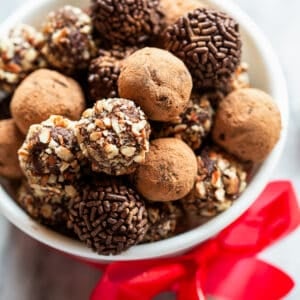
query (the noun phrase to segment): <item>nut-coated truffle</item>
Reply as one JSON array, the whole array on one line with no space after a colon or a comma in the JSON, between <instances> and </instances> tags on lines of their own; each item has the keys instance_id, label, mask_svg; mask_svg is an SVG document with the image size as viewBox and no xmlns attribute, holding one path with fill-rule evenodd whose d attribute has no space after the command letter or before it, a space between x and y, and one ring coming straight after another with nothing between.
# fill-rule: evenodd
<instances>
[{"instance_id":1,"label":"nut-coated truffle","mask_svg":"<svg viewBox=\"0 0 300 300\"><path fill-rule=\"evenodd\" d=\"M125 44L136 45L145 42L154 36L159 34L163 23L163 16L159 4L159 0L110 0L92 0L91 8L91 12L93 23L100 35L115 44Z\"/></svg>"},{"instance_id":2,"label":"nut-coated truffle","mask_svg":"<svg viewBox=\"0 0 300 300\"><path fill-rule=\"evenodd\" d=\"M136 192L126 185L114 179L109 179L102 182L94 183L84 188L82 197L70 202L69 211L69 225L74 231L80 240L99 254L105 255L118 254L138 243L143 239L148 227L147 213L144 202Z\"/></svg>"},{"instance_id":3,"label":"nut-coated truffle","mask_svg":"<svg viewBox=\"0 0 300 300\"><path fill-rule=\"evenodd\" d=\"M68 216L68 203L69 199L63 197L59 198L57 197L53 198L51 195L46 195L43 197L36 197L33 190L29 186L27 183L23 182L20 188L16 199L18 203L25 211L28 215L42 224L49 226L57 230L62 231L66 231Z\"/></svg>"},{"instance_id":4,"label":"nut-coated truffle","mask_svg":"<svg viewBox=\"0 0 300 300\"><path fill-rule=\"evenodd\" d=\"M190 12L196 9L201 8L205 6L201 1L197 0L161 0L161 4L162 10L165 16L165 21L166 25L172 25L181 17L189 12Z\"/></svg>"},{"instance_id":5,"label":"nut-coated truffle","mask_svg":"<svg viewBox=\"0 0 300 300\"><path fill-rule=\"evenodd\" d=\"M275 102L269 95L262 91L255 89L246 88L237 90L228 95L220 104L216 114L214 125L212 132L214 141L230 153L245 161L250 161L258 163L263 161L273 149L280 137L281 129L281 118L279 110Z\"/></svg>"},{"instance_id":6,"label":"nut-coated truffle","mask_svg":"<svg viewBox=\"0 0 300 300\"><path fill-rule=\"evenodd\" d=\"M201 155L197 157L198 163L198 176L193 189L186 197L181 200L183 207L188 214L206 218L211 218L228 209L232 204L244 190L247 185L247 171L246 166L241 163L237 160L220 149L214 147L212 148L207 148L202 151Z\"/></svg>"},{"instance_id":7,"label":"nut-coated truffle","mask_svg":"<svg viewBox=\"0 0 300 300\"><path fill-rule=\"evenodd\" d=\"M83 93L78 83L72 79L57 72L45 69L40 69L29 75L18 87L15 92L11 102L11 113L17 125L22 133L26 134L29 128L33 124L37 124L47 119L52 115L62 115L72 120L78 120L85 107L85 101Z\"/></svg>"},{"instance_id":8,"label":"nut-coated truffle","mask_svg":"<svg viewBox=\"0 0 300 300\"><path fill-rule=\"evenodd\" d=\"M44 197L49 195L61 197L64 196L70 198L76 196L77 192L76 187L77 181L80 177L80 163L82 159L82 155L74 131L74 123L60 116L51 116L49 119L38 125L32 125L28 133L25 141L18 153L21 167L27 179L30 186L34 191L34 195L38 197Z\"/></svg>"},{"instance_id":9,"label":"nut-coated truffle","mask_svg":"<svg viewBox=\"0 0 300 300\"><path fill-rule=\"evenodd\" d=\"M142 242L145 243L158 241L169 238L175 235L177 224L183 213L181 207L177 203L173 202L152 202L148 201L146 204L146 207L148 215L148 221L149 227L146 233Z\"/></svg>"},{"instance_id":10,"label":"nut-coated truffle","mask_svg":"<svg viewBox=\"0 0 300 300\"><path fill-rule=\"evenodd\" d=\"M198 94L193 94L186 110L177 118L171 122L162 124L160 130L154 133L155 136L160 137L174 137L182 140L189 145L193 149L195 150L201 147L203 141L207 136L210 132L212 126L213 116L213 110L209 101L205 95L201 96Z\"/></svg>"},{"instance_id":11,"label":"nut-coated truffle","mask_svg":"<svg viewBox=\"0 0 300 300\"><path fill-rule=\"evenodd\" d=\"M11 94L17 86L28 74L37 69L46 66L46 62L44 58L41 54L41 48L43 47L44 41L43 35L32 27L28 25L20 24L10 31L8 36L0 40L0 90L3 90Z\"/></svg>"},{"instance_id":12,"label":"nut-coated truffle","mask_svg":"<svg viewBox=\"0 0 300 300\"><path fill-rule=\"evenodd\" d=\"M22 172L19 164L18 157L18 153L17 155L18 150L21 146L24 140L23 135L19 131L14 122L11 118L6 120L1 120L0 123L0 175L7 178L14 179L22 177Z\"/></svg>"},{"instance_id":13,"label":"nut-coated truffle","mask_svg":"<svg viewBox=\"0 0 300 300\"><path fill-rule=\"evenodd\" d=\"M237 22L226 14L215 10L202 8L203 9L197 9L180 18L176 23L167 27L164 36L164 48L170 51L183 60L186 65L189 69L193 77L195 87L200 88L212 88L225 84L236 69L240 62L241 54L241 40L239 32L239 26Z\"/></svg>"},{"instance_id":14,"label":"nut-coated truffle","mask_svg":"<svg viewBox=\"0 0 300 300\"><path fill-rule=\"evenodd\" d=\"M190 98L192 87L192 79L190 74L183 62L167 51L155 48L144 48L137 51L126 59L122 65L121 72L118 83L120 96L135 101L144 111L150 120L161 121L170 121L179 116L186 108Z\"/></svg>"},{"instance_id":15,"label":"nut-coated truffle","mask_svg":"<svg viewBox=\"0 0 300 300\"><path fill-rule=\"evenodd\" d=\"M88 15L79 8L67 5L58 10L50 12L44 25L43 26L43 32L45 36L46 43L43 49L43 53L49 63L54 67L66 73L73 73L77 70L87 68L91 59L96 55L96 47L92 37L92 22L90 16Z\"/></svg>"},{"instance_id":16,"label":"nut-coated truffle","mask_svg":"<svg viewBox=\"0 0 300 300\"><path fill-rule=\"evenodd\" d=\"M145 155L149 148L149 143L150 127L142 110L129 100L116 98L101 100L96 102L93 108L86 110L83 114L81 119L76 126L76 134L82 151L84 156L91 160L93 171L102 172L113 175L119 175L128 174L134 172L137 166L145 160Z\"/></svg>"},{"instance_id":17,"label":"nut-coated truffle","mask_svg":"<svg viewBox=\"0 0 300 300\"><path fill-rule=\"evenodd\" d=\"M99 50L99 56L92 61L89 68L88 81L89 83L90 95L93 101L100 100L104 98L114 98L119 97L117 84L120 73L121 64L125 58L134 52L138 48L132 47L124 47L116 45L110 50Z\"/></svg>"},{"instance_id":18,"label":"nut-coated truffle","mask_svg":"<svg viewBox=\"0 0 300 300\"><path fill-rule=\"evenodd\" d=\"M197 161L194 152L181 140L173 138L154 139L150 145L150 150L146 156L146 161L138 167L136 172L133 177L138 192L148 200L165 202L166 201L172 201L180 199L188 194L193 187L197 173Z\"/></svg>"}]
</instances>

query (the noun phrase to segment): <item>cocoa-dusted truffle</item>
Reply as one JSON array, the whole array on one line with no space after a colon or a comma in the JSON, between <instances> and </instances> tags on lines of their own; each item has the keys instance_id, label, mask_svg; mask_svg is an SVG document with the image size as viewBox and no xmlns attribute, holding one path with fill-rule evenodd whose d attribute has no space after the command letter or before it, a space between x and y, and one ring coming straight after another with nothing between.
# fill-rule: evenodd
<instances>
[{"instance_id":1,"label":"cocoa-dusted truffle","mask_svg":"<svg viewBox=\"0 0 300 300\"><path fill-rule=\"evenodd\" d=\"M18 157L17 153L22 144L24 140L23 135L19 131L14 122L11 118L6 120L1 120L0 123L0 176L3 176L7 178L14 179L22 177L22 172L19 165Z\"/></svg>"},{"instance_id":2,"label":"cocoa-dusted truffle","mask_svg":"<svg viewBox=\"0 0 300 300\"><path fill-rule=\"evenodd\" d=\"M196 215L200 217L209 218L213 217L222 212L228 209L237 198L244 190L247 184L247 174L246 167L231 156L217 148L213 147L214 148L207 148L202 151L201 155L197 157L198 163L198 176L193 189L181 202L186 212L191 215Z\"/></svg>"},{"instance_id":3,"label":"cocoa-dusted truffle","mask_svg":"<svg viewBox=\"0 0 300 300\"><path fill-rule=\"evenodd\" d=\"M60 116L51 116L49 119L38 125L31 125L25 141L18 153L21 167L27 179L30 186L34 191L35 196L40 197L44 197L49 195L61 197L63 196L71 198L77 195L76 187L77 181L80 177L80 163L82 159L82 155L77 142L74 131L74 123Z\"/></svg>"},{"instance_id":4,"label":"cocoa-dusted truffle","mask_svg":"<svg viewBox=\"0 0 300 300\"><path fill-rule=\"evenodd\" d=\"M121 65L124 59L138 49L134 47L124 47L116 45L110 50L103 50L99 51L99 57L93 60L92 61L89 70L88 80L89 84L91 98L95 101L105 98L114 98L119 96L117 83L119 78Z\"/></svg>"},{"instance_id":5,"label":"cocoa-dusted truffle","mask_svg":"<svg viewBox=\"0 0 300 300\"><path fill-rule=\"evenodd\" d=\"M281 129L281 118L279 110L271 96L260 90L246 88L237 90L228 95L220 104L216 114L213 131L212 132L214 141L228 151L245 161L251 161L257 163L262 162L272 150L280 137Z\"/></svg>"},{"instance_id":6,"label":"cocoa-dusted truffle","mask_svg":"<svg viewBox=\"0 0 300 300\"><path fill-rule=\"evenodd\" d=\"M151 120L160 121L170 121L184 111L190 98L192 87L192 80L191 76L183 62L167 51L155 48L144 48L137 51L126 59L123 63L118 83L119 89L119 93L121 97L133 100L142 108Z\"/></svg>"},{"instance_id":7,"label":"cocoa-dusted truffle","mask_svg":"<svg viewBox=\"0 0 300 300\"><path fill-rule=\"evenodd\" d=\"M241 56L241 42L238 23L226 14L215 10L202 8L203 9L197 9L180 18L175 24L168 27L164 35L164 47L183 60L189 69L193 77L195 87L200 88L208 88L220 86L225 84L233 73L239 64Z\"/></svg>"},{"instance_id":8,"label":"cocoa-dusted truffle","mask_svg":"<svg viewBox=\"0 0 300 300\"><path fill-rule=\"evenodd\" d=\"M146 156L146 161L138 167L136 172L134 175L134 180L137 190L148 200L165 202L166 201L172 201L180 199L188 194L192 190L197 173L197 162L194 152L185 143L180 140L174 138L154 139L150 145L150 150Z\"/></svg>"},{"instance_id":9,"label":"cocoa-dusted truffle","mask_svg":"<svg viewBox=\"0 0 300 300\"><path fill-rule=\"evenodd\" d=\"M182 215L182 210L177 203L171 202L166 202L162 203L158 202L150 202L150 201L146 203L146 207L148 215L148 219L149 227L144 237L143 242L145 243L149 242L153 242L161 240L166 239L175 235L176 226L179 219Z\"/></svg>"},{"instance_id":10,"label":"cocoa-dusted truffle","mask_svg":"<svg viewBox=\"0 0 300 300\"><path fill-rule=\"evenodd\" d=\"M146 42L148 40L159 33L162 28L163 20L163 16L159 4L159 0L136 0L132 1L124 0L92 0L91 8L91 12L94 25L98 32L105 38L115 44L127 44L134 45Z\"/></svg>"},{"instance_id":11,"label":"cocoa-dusted truffle","mask_svg":"<svg viewBox=\"0 0 300 300\"><path fill-rule=\"evenodd\" d=\"M42 51L50 64L54 67L66 73L73 73L77 70L87 68L91 59L96 55L96 47L92 37L92 22L90 16L84 12L79 8L67 5L56 11L50 12L44 25L43 26L43 30L46 40L46 44Z\"/></svg>"},{"instance_id":12,"label":"cocoa-dusted truffle","mask_svg":"<svg viewBox=\"0 0 300 300\"><path fill-rule=\"evenodd\" d=\"M165 21L166 25L172 25L181 17L189 12L190 12L196 9L201 8L205 6L201 1L197 0L160 0L161 4L162 10L165 16Z\"/></svg>"},{"instance_id":13,"label":"cocoa-dusted truffle","mask_svg":"<svg viewBox=\"0 0 300 300\"><path fill-rule=\"evenodd\" d=\"M92 161L92 169L97 172L104 172L108 174L117 175L133 173L137 166L145 160L145 155L149 148L149 143L150 127L142 110L135 105L132 101L124 99L114 98L96 102L92 109L87 109L83 114L81 119L76 126L76 133L79 143L84 155Z\"/></svg>"},{"instance_id":14,"label":"cocoa-dusted truffle","mask_svg":"<svg viewBox=\"0 0 300 300\"><path fill-rule=\"evenodd\" d=\"M118 254L136 244L142 240L147 230L148 226L147 212L143 201L137 193L129 187L114 179L111 179L87 186L83 189L83 193L82 197L70 202L69 212L69 227L72 227L79 238L82 241L99 254L105 255Z\"/></svg>"},{"instance_id":15,"label":"cocoa-dusted truffle","mask_svg":"<svg viewBox=\"0 0 300 300\"><path fill-rule=\"evenodd\" d=\"M12 93L19 83L31 72L46 65L46 61L41 54L41 49L44 43L43 35L32 27L24 24L21 24L14 27L9 33L8 37L2 38L0 41L0 90L3 90L9 93Z\"/></svg>"},{"instance_id":16,"label":"cocoa-dusted truffle","mask_svg":"<svg viewBox=\"0 0 300 300\"><path fill-rule=\"evenodd\" d=\"M17 197L17 201L19 205L23 208L28 215L42 224L47 225L61 231L66 231L68 216L68 203L69 199L62 197L56 197L54 198L50 195L46 195L46 194L42 197L38 197L34 195L34 191L31 189L27 183L23 182L19 190Z\"/></svg>"},{"instance_id":17,"label":"cocoa-dusted truffle","mask_svg":"<svg viewBox=\"0 0 300 300\"><path fill-rule=\"evenodd\" d=\"M26 134L31 124L37 124L45 120L51 116L49 115L62 115L70 119L75 120L79 119L81 114L85 108L85 101L82 90L76 81L57 72L45 69L41 69L34 72L27 77L18 87L15 92L11 102L11 113L17 125L22 133Z\"/></svg>"},{"instance_id":18,"label":"cocoa-dusted truffle","mask_svg":"<svg viewBox=\"0 0 300 300\"><path fill-rule=\"evenodd\" d=\"M206 95L202 96L198 94L193 94L186 110L177 118L173 121L169 123L162 124L161 129L156 132L154 136L161 137L174 137L178 138L182 140L186 143L193 149L198 149L201 145L203 140L207 136L210 131L212 126L213 110L208 99L207 99Z\"/></svg>"}]
</instances>

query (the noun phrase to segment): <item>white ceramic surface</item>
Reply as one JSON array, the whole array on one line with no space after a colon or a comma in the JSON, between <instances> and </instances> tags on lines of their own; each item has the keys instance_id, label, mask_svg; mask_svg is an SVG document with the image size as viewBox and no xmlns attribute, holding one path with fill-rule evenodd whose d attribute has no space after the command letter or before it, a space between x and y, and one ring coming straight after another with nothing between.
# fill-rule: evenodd
<instances>
[{"instance_id":1,"label":"white ceramic surface","mask_svg":"<svg viewBox=\"0 0 300 300\"><path fill-rule=\"evenodd\" d=\"M56 249L72 255L81 257L89 260L102 262L106 261L133 260L173 255L187 250L213 236L231 223L249 207L263 189L280 157L283 147L287 131L288 115L288 100L285 82L277 59L267 40L256 26L235 4L228 0L207 0L206 3L229 13L240 22L243 41L243 59L249 63L251 83L254 87L261 88L273 96L281 111L283 124L283 129L280 141L255 176L244 193L230 209L205 225L170 239L150 244L135 246L120 255L114 256L100 256L92 252L79 242L72 240L45 228L29 218L0 187L0 211L14 224L20 229L32 237L45 244ZM46 14L51 10L68 3L74 5L83 6L89 1L71 0L36 0L28 2L18 10L0 26L1 35L16 24L22 22L38 26L44 19Z\"/></svg>"}]
</instances>

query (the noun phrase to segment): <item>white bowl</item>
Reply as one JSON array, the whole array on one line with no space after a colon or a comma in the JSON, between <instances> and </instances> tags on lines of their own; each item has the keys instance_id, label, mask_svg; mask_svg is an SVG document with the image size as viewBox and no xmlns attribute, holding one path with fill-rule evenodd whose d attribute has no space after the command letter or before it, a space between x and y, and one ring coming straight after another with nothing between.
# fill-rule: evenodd
<instances>
[{"instance_id":1,"label":"white bowl","mask_svg":"<svg viewBox=\"0 0 300 300\"><path fill-rule=\"evenodd\" d=\"M0 186L0 210L7 218L11 222L21 230L35 239L49 246L66 253L92 261L105 262L125 260L135 260L171 256L181 253L212 237L238 218L255 200L263 189L271 175L280 157L284 144L287 132L288 114L288 100L285 80L276 56L268 41L257 27L239 7L229 0L208 0L202 2L226 12L236 19L240 24L243 41L243 61L249 62L250 70L250 77L252 85L265 91L272 95L279 107L282 117L283 128L280 140L271 154L259 169L246 190L230 209L206 224L188 232L163 241L142 245L135 246L120 255L112 256L99 256L82 244L46 228L28 217L25 213L7 194ZM21 22L39 26L49 11L67 4L84 7L88 5L89 0L34 0L28 2L5 21L0 27L1 34L5 33L16 24Z\"/></svg>"}]
</instances>

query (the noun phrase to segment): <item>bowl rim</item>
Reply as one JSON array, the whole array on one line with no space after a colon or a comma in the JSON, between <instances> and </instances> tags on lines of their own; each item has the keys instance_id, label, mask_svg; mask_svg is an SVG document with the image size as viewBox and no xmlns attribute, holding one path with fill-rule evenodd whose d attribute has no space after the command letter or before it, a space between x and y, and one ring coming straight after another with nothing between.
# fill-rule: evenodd
<instances>
[{"instance_id":1,"label":"bowl rim","mask_svg":"<svg viewBox=\"0 0 300 300\"><path fill-rule=\"evenodd\" d=\"M272 86L270 88L277 99L281 99L280 103L284 103L287 105L280 105L282 121L282 130L280 139L274 149L250 183L248 187L230 209L224 212L207 223L189 231L168 239L148 244L137 245L131 248L127 251L115 256L105 256L94 253L83 244L53 231L39 224L26 215L18 205L9 197L0 185L0 195L2 199L0 202L0 212L12 223L22 231L36 240L50 247L73 256L79 257L91 261L105 262L150 259L169 256L173 256L186 251L210 238L232 223L249 208L259 194L261 193L280 158L286 140L289 114L288 107L288 96L286 84L278 59L269 42L261 31L257 26L240 7L231 0L204 0L202 2L229 13L232 17L236 18L242 27L254 40L261 56L265 59L265 64L270 69L268 75L271 79ZM50 4L51 0L30 0L21 6L0 25L1 32L5 32L16 24L25 17L34 14L42 7Z\"/></svg>"}]
</instances>

